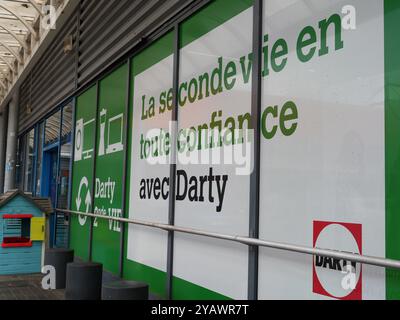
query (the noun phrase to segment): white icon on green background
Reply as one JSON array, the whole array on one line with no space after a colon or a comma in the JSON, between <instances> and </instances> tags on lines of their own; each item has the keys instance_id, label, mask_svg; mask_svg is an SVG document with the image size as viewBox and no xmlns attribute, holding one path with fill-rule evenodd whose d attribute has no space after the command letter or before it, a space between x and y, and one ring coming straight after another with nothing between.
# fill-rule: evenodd
<instances>
[{"instance_id":1,"label":"white icon on green background","mask_svg":"<svg viewBox=\"0 0 400 320\"><path fill-rule=\"evenodd\" d=\"M102 109L100 116L100 133L99 150L98 155L101 156L107 155L123 151L124 150L123 141L124 119L124 115L120 114L107 120L107 109Z\"/></svg>"},{"instance_id":2,"label":"white icon on green background","mask_svg":"<svg viewBox=\"0 0 400 320\"><path fill-rule=\"evenodd\" d=\"M86 122L85 123L83 119L79 119L76 123L75 146L75 156L74 158L75 162L83 160L91 159L94 151L92 139L90 135L85 134L85 132L94 132L95 119L92 119Z\"/></svg>"},{"instance_id":3,"label":"white icon on green background","mask_svg":"<svg viewBox=\"0 0 400 320\"><path fill-rule=\"evenodd\" d=\"M100 128L99 137L98 156L104 156L123 151L124 147L123 141L124 137L124 115L120 114L109 119L107 117L107 109L102 109L100 113L99 122ZM75 156L74 158L75 162L91 159L93 155L94 148L93 147L93 135L86 134L89 132L95 133L95 118L85 122L83 118L76 121L75 146Z\"/></svg>"}]
</instances>

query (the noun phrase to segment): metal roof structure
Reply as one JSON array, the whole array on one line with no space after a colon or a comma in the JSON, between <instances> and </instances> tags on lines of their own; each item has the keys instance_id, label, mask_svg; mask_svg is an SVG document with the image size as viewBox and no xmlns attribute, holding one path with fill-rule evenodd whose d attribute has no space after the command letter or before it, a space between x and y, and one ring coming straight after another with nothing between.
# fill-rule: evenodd
<instances>
[{"instance_id":1,"label":"metal roof structure","mask_svg":"<svg viewBox=\"0 0 400 320\"><path fill-rule=\"evenodd\" d=\"M52 28L52 24L54 24L62 13L69 0L0 0L0 105L4 101L30 61Z\"/></svg>"}]
</instances>

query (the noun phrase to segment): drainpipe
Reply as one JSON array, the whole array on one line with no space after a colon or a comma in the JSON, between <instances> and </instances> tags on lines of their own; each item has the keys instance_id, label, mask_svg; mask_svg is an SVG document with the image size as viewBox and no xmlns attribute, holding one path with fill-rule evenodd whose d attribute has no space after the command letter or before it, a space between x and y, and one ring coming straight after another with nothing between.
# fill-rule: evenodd
<instances>
[{"instance_id":1,"label":"drainpipe","mask_svg":"<svg viewBox=\"0 0 400 320\"><path fill-rule=\"evenodd\" d=\"M9 104L8 124L7 137L6 160L5 169L5 173L4 192L16 189L16 173L17 151L18 122L19 98L19 90L16 90Z\"/></svg>"},{"instance_id":2,"label":"drainpipe","mask_svg":"<svg viewBox=\"0 0 400 320\"><path fill-rule=\"evenodd\" d=\"M0 194L3 194L4 190L4 184L5 164L6 142L7 128L7 113L5 109L4 111L0 113Z\"/></svg>"}]
</instances>

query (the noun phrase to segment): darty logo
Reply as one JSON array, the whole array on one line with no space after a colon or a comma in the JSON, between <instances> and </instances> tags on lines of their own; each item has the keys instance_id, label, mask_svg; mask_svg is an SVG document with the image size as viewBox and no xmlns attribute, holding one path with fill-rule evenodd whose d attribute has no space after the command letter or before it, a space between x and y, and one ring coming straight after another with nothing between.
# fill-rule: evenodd
<instances>
[{"instance_id":1,"label":"darty logo","mask_svg":"<svg viewBox=\"0 0 400 320\"><path fill-rule=\"evenodd\" d=\"M313 260L313 292L325 296L341 300L362 300L362 265L343 260L317 256ZM326 249L333 248L338 251L362 254L362 225L356 224L333 222L328 222L314 221L314 231L313 244L314 248L322 248Z\"/></svg>"}]
</instances>

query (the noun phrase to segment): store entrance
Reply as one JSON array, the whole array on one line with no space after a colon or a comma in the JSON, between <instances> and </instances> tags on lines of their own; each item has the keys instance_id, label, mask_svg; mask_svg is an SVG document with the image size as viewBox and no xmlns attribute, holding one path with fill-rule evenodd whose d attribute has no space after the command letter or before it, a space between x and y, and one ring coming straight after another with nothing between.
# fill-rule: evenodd
<instances>
[{"instance_id":1,"label":"store entrance","mask_svg":"<svg viewBox=\"0 0 400 320\"><path fill-rule=\"evenodd\" d=\"M43 167L42 190L42 197L46 197L51 199L53 207L56 208L57 194L57 183L58 151L58 147L54 147L44 152L43 161Z\"/></svg>"},{"instance_id":2,"label":"store entrance","mask_svg":"<svg viewBox=\"0 0 400 320\"><path fill-rule=\"evenodd\" d=\"M41 196L46 198L50 198L54 209L56 208L57 200L57 184L58 176L57 172L58 164L58 156L59 150L58 146L56 146L45 150L43 154L43 164L42 183L42 187ZM53 214L50 218L50 246L53 247L55 239L55 229L56 219Z\"/></svg>"}]
</instances>

